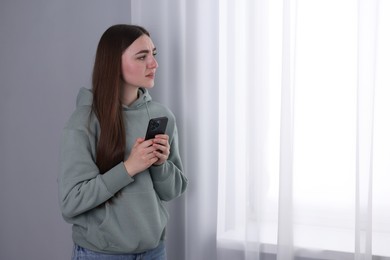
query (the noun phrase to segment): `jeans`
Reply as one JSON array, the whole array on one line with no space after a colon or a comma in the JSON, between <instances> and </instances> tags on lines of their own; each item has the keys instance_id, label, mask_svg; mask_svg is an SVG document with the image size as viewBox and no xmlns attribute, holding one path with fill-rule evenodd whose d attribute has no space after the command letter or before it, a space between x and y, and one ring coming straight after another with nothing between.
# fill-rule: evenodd
<instances>
[{"instance_id":1,"label":"jeans","mask_svg":"<svg viewBox=\"0 0 390 260\"><path fill-rule=\"evenodd\" d=\"M158 247L142 253L134 254L114 254L114 255L96 252L83 248L75 244L73 251L72 260L166 260L166 254L165 245L162 241Z\"/></svg>"}]
</instances>

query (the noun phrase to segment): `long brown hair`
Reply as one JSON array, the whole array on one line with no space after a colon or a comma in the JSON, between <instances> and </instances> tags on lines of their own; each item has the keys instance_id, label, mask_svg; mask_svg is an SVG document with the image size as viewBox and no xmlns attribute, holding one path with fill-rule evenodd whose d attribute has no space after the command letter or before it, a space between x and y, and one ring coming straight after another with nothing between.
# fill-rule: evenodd
<instances>
[{"instance_id":1,"label":"long brown hair","mask_svg":"<svg viewBox=\"0 0 390 260\"><path fill-rule=\"evenodd\" d=\"M136 39L145 34L150 36L147 30L139 26L120 24L109 27L102 35L97 48L92 78L93 101L92 108L98 119L100 126L100 134L96 149L96 163L99 168L101 175L117 164L124 160L125 147L126 143L125 129L123 120L121 100L123 79L122 81L121 57L123 53Z\"/></svg>"}]
</instances>

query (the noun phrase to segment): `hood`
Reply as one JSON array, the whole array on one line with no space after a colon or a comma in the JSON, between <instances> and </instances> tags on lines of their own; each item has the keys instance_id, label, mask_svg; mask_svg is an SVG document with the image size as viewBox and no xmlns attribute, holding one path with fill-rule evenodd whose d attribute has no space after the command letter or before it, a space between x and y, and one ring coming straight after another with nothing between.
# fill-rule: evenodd
<instances>
[{"instance_id":1,"label":"hood","mask_svg":"<svg viewBox=\"0 0 390 260\"><path fill-rule=\"evenodd\" d=\"M138 109L144 105L148 102L150 102L152 99L147 89L143 88L139 88L138 93L139 91L139 95L138 99L129 106L123 105L123 109L126 110L131 110ZM76 104L77 107L86 106L91 106L93 101L93 94L91 89L83 88L81 88L79 92L77 97Z\"/></svg>"}]
</instances>

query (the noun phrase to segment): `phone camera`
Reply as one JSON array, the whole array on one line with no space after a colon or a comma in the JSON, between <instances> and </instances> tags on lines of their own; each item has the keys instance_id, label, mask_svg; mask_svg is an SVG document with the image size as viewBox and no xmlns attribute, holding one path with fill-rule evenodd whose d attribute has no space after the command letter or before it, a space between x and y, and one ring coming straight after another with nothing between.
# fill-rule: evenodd
<instances>
[{"instance_id":1,"label":"phone camera","mask_svg":"<svg viewBox=\"0 0 390 260\"><path fill-rule=\"evenodd\" d=\"M160 121L152 121L151 123L151 127L153 131L157 129L158 129L159 125L160 125Z\"/></svg>"}]
</instances>

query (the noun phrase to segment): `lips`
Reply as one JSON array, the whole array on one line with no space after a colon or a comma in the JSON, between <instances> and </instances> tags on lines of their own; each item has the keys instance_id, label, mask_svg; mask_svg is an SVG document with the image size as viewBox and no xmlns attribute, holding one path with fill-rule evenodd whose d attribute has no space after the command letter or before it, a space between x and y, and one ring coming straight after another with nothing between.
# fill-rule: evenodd
<instances>
[{"instance_id":1,"label":"lips","mask_svg":"<svg viewBox=\"0 0 390 260\"><path fill-rule=\"evenodd\" d=\"M146 77L152 79L156 78L155 77L155 73L149 73L151 74L147 74Z\"/></svg>"}]
</instances>

